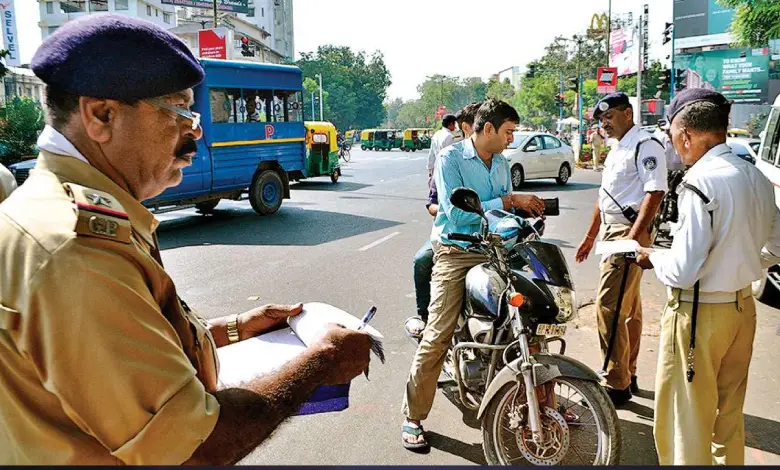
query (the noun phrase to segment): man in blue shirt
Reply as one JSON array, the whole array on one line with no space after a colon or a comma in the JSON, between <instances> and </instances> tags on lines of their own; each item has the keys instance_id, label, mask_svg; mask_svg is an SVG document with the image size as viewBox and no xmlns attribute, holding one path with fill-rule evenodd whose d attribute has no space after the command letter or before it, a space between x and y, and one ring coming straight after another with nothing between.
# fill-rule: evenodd
<instances>
[{"instance_id":1,"label":"man in blue shirt","mask_svg":"<svg viewBox=\"0 0 780 470\"><path fill-rule=\"evenodd\" d=\"M402 430L402 444L409 449L419 449L428 447L421 423L428 416L435 395L438 377L443 365L462 306L465 288L465 277L470 268L486 261L484 256L464 251L465 243L450 241L446 236L451 233L471 234L480 230L480 216L454 208L449 199L454 189L463 186L474 189L481 198L483 210L516 208L540 216L544 209L544 202L535 196L511 194L510 168L507 161L501 153L513 140L513 132L519 120L517 112L507 103L496 100L487 100L480 106L475 120L474 133L470 138L445 148L436 159L434 180L439 193L439 208L431 235L435 261L431 285L431 301L429 307L429 318L421 341L412 363L402 409L406 417Z\"/></svg>"}]
</instances>

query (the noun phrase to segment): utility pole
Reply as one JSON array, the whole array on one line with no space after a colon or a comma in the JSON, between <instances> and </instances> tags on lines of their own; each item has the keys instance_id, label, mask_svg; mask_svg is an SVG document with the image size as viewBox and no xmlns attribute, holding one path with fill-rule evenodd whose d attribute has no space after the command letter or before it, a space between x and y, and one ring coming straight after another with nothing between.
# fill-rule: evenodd
<instances>
[{"instance_id":1,"label":"utility pole","mask_svg":"<svg viewBox=\"0 0 780 470\"><path fill-rule=\"evenodd\" d=\"M315 100L315 96L314 92L311 92L311 107L312 109L311 116L313 120L316 115L315 112L315 108L314 104Z\"/></svg>"},{"instance_id":2,"label":"utility pole","mask_svg":"<svg viewBox=\"0 0 780 470\"><path fill-rule=\"evenodd\" d=\"M611 30L611 22L612 0L609 0L608 7L608 20L606 40L606 66L609 67L610 65L610 52L611 46L610 42Z\"/></svg>"},{"instance_id":3,"label":"utility pole","mask_svg":"<svg viewBox=\"0 0 780 470\"><path fill-rule=\"evenodd\" d=\"M640 14L638 26L638 58L639 56L637 75L637 106L635 112L635 123L638 127L642 125L642 81L642 72L644 60L643 59L643 33L642 29L643 21L643 16ZM644 8L648 8L646 4Z\"/></svg>"},{"instance_id":4,"label":"utility pole","mask_svg":"<svg viewBox=\"0 0 780 470\"><path fill-rule=\"evenodd\" d=\"M674 97L676 82L675 55L675 27L672 23L671 38L672 49L671 56L671 63L670 86L670 91L669 89L670 97L670 103Z\"/></svg>"},{"instance_id":5,"label":"utility pole","mask_svg":"<svg viewBox=\"0 0 780 470\"><path fill-rule=\"evenodd\" d=\"M213 0L213 20L214 28L218 28L218 0Z\"/></svg>"},{"instance_id":6,"label":"utility pole","mask_svg":"<svg viewBox=\"0 0 780 470\"><path fill-rule=\"evenodd\" d=\"M564 105L562 97L561 99L561 103L559 107L559 124L555 127L560 128L561 124L560 123L564 118ZM563 71L560 71L559 74L560 78L559 93L560 96L563 96L564 92L564 80Z\"/></svg>"},{"instance_id":7,"label":"utility pole","mask_svg":"<svg viewBox=\"0 0 780 470\"><path fill-rule=\"evenodd\" d=\"M322 75L318 73L314 76L318 78L319 82L320 113L320 121L324 121L323 104L323 96Z\"/></svg>"}]
</instances>

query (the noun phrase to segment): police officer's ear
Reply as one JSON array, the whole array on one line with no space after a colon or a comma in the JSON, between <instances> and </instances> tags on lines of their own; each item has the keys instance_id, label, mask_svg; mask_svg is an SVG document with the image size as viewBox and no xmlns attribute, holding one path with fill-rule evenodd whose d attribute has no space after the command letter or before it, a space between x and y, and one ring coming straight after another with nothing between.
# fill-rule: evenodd
<instances>
[{"instance_id":1,"label":"police officer's ear","mask_svg":"<svg viewBox=\"0 0 780 470\"><path fill-rule=\"evenodd\" d=\"M116 101L82 96L79 99L79 110L82 123L85 129L86 134L94 141L100 143L105 143L111 138L112 126L115 123L120 104Z\"/></svg>"}]
</instances>

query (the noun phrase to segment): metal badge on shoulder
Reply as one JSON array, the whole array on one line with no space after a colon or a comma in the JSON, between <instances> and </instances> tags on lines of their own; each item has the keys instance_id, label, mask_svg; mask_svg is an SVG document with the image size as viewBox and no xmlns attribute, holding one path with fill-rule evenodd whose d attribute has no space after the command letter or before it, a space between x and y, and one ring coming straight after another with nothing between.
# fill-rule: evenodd
<instances>
[{"instance_id":1,"label":"metal badge on shoulder","mask_svg":"<svg viewBox=\"0 0 780 470\"><path fill-rule=\"evenodd\" d=\"M657 162L656 157L648 157L642 160L642 162L643 166L646 170L651 171L655 170L657 167Z\"/></svg>"},{"instance_id":2,"label":"metal badge on shoulder","mask_svg":"<svg viewBox=\"0 0 780 470\"><path fill-rule=\"evenodd\" d=\"M78 218L75 230L78 235L89 236L117 241L127 244L131 243L131 227L128 215L117 200L111 195L105 192L72 183L63 183L64 187L74 203L78 214Z\"/></svg>"}]
</instances>

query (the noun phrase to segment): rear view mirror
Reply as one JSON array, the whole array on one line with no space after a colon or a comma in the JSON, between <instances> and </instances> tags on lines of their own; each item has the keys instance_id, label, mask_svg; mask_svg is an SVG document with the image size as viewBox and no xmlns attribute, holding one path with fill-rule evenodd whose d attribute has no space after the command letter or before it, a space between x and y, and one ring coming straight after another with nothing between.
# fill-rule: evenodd
<instances>
[{"instance_id":1,"label":"rear view mirror","mask_svg":"<svg viewBox=\"0 0 780 470\"><path fill-rule=\"evenodd\" d=\"M450 198L450 202L457 208L470 213L475 213L483 216L483 211L481 205L481 200L475 191L469 188L463 187L459 187L454 190Z\"/></svg>"},{"instance_id":2,"label":"rear view mirror","mask_svg":"<svg viewBox=\"0 0 780 470\"><path fill-rule=\"evenodd\" d=\"M536 152L538 149L539 148L535 145L528 145L525 149L526 152Z\"/></svg>"}]
</instances>

